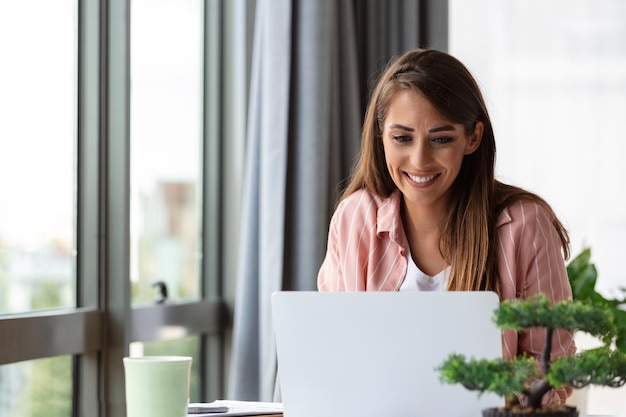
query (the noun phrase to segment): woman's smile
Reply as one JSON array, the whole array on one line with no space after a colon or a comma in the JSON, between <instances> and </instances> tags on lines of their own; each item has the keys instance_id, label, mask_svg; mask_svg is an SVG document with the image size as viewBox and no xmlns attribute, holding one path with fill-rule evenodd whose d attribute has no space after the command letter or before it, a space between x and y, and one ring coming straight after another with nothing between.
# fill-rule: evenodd
<instances>
[{"instance_id":1,"label":"woman's smile","mask_svg":"<svg viewBox=\"0 0 626 417\"><path fill-rule=\"evenodd\" d=\"M410 174L407 172L406 174L409 179L416 183L416 185L421 186L428 186L430 185L438 178L439 174L429 175L426 176L422 175L414 175Z\"/></svg>"}]
</instances>

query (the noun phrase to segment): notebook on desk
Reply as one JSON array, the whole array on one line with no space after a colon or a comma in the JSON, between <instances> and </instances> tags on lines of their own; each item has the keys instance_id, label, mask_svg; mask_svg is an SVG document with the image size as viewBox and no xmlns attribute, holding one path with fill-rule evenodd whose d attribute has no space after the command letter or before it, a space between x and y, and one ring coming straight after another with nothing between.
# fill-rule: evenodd
<instances>
[{"instance_id":1,"label":"notebook on desk","mask_svg":"<svg viewBox=\"0 0 626 417\"><path fill-rule=\"evenodd\" d=\"M497 294L490 292L360 292L355 293L277 292L272 295L272 311L277 348L278 372L285 417L479 417L483 408L502 405L504 401L493 393L481 396L458 385L442 385L435 367L451 352L486 358L501 357L501 333L491 319L499 303Z\"/></svg>"}]
</instances>

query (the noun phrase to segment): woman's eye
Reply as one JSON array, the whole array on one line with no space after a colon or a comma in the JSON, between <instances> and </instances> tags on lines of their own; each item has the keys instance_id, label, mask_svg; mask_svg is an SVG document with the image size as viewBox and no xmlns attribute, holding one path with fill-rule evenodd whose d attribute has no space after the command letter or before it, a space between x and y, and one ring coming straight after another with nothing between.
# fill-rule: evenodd
<instances>
[{"instance_id":1,"label":"woman's eye","mask_svg":"<svg viewBox=\"0 0 626 417\"><path fill-rule=\"evenodd\" d=\"M450 137L436 137L438 138L434 138L433 141L434 142L438 144L446 144L452 141L454 139Z\"/></svg>"},{"instance_id":2,"label":"woman's eye","mask_svg":"<svg viewBox=\"0 0 626 417\"><path fill-rule=\"evenodd\" d=\"M396 141L402 143L407 142L411 140L411 138L410 136L402 135L393 135L392 138Z\"/></svg>"}]
</instances>

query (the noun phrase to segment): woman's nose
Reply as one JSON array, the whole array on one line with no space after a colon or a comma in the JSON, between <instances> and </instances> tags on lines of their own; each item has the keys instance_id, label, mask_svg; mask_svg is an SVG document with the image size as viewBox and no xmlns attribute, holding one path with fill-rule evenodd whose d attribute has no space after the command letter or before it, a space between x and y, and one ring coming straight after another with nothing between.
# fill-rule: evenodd
<instances>
[{"instance_id":1,"label":"woman's nose","mask_svg":"<svg viewBox=\"0 0 626 417\"><path fill-rule=\"evenodd\" d=\"M430 161L432 156L431 151L430 145L428 140L420 140L414 140L414 145L411 150L411 161L414 166L418 168L427 165Z\"/></svg>"}]
</instances>

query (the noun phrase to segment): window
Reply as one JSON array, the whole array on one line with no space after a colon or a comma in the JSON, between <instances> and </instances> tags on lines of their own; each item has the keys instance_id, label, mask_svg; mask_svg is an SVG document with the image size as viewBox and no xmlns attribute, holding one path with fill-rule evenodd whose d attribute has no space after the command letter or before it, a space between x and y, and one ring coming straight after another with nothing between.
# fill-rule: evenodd
<instances>
[{"instance_id":1,"label":"window","mask_svg":"<svg viewBox=\"0 0 626 417\"><path fill-rule=\"evenodd\" d=\"M53 416L71 416L73 391L72 382L72 356L65 355L56 357L40 359L6 365L0 367L0 413L4 416L11 417L44 415Z\"/></svg>"},{"instance_id":2,"label":"window","mask_svg":"<svg viewBox=\"0 0 626 417\"><path fill-rule=\"evenodd\" d=\"M0 193L3 197L0 206L0 315L25 313L76 306L76 120L76 48L77 36L76 5L74 0L52 2L39 0L30 2L0 2L0 51L4 64L0 66L0 177ZM0 416L41 415L45 408L53 416L70 416L72 401L72 356L65 355L0 365ZM53 394L54 402L49 401L48 394ZM41 394L54 387L46 396Z\"/></svg>"},{"instance_id":3,"label":"window","mask_svg":"<svg viewBox=\"0 0 626 417\"><path fill-rule=\"evenodd\" d=\"M598 290L608 292L623 285L623 237L626 233L626 195L624 191L626 168L621 159L626 151L626 143L622 137L620 122L626 111L626 38L626 3L620 0L595 1L591 0L552 1L532 0L483 0L471 2L452 0L450 4L450 51L468 66L482 87L493 122L498 148L497 175L506 182L511 182L536 192L548 200L570 231L574 256L588 244L599 271ZM587 400L587 413L592 414L625 414L624 389L591 387Z\"/></svg>"},{"instance_id":4,"label":"window","mask_svg":"<svg viewBox=\"0 0 626 417\"><path fill-rule=\"evenodd\" d=\"M153 303L155 298L152 286L158 281L167 286L169 297L174 300L198 299L200 295L201 258L202 146L202 133L203 9L201 0L170 1L166 0L133 0L131 4L131 117L130 121L131 159L131 278L133 303Z\"/></svg>"},{"instance_id":5,"label":"window","mask_svg":"<svg viewBox=\"0 0 626 417\"><path fill-rule=\"evenodd\" d=\"M75 51L76 35L75 6L73 0L60 1L54 5L42 0L31 3L17 2L1 3L0 8L0 49L5 63L12 64L0 66L0 135L4 146L0 155L0 192L3 198L0 208L0 260L1 264L0 293L0 313L18 313L42 309L75 306L75 186L76 62ZM47 35L42 37L39 28L44 28ZM33 7L40 9L38 13L31 13ZM17 38L21 39L20 43L13 42Z\"/></svg>"},{"instance_id":6,"label":"window","mask_svg":"<svg viewBox=\"0 0 626 417\"><path fill-rule=\"evenodd\" d=\"M0 341L12 340L0 349L0 416L50 416L119 416L125 413L122 357L131 354L174 354L194 357L191 400L208 401L223 396L227 321L225 298L234 296L228 283L234 279L224 260L237 251L234 243L220 238L237 234L229 229L238 215L238 170L242 163L241 139L230 132L231 114L245 115L245 98L248 27L237 22L248 21L248 0L223 1L179 0L111 0L103 3L84 0L31 1L0 4L0 51L6 64L0 67L0 264ZM158 304L155 280L167 284L169 302Z\"/></svg>"}]
</instances>

